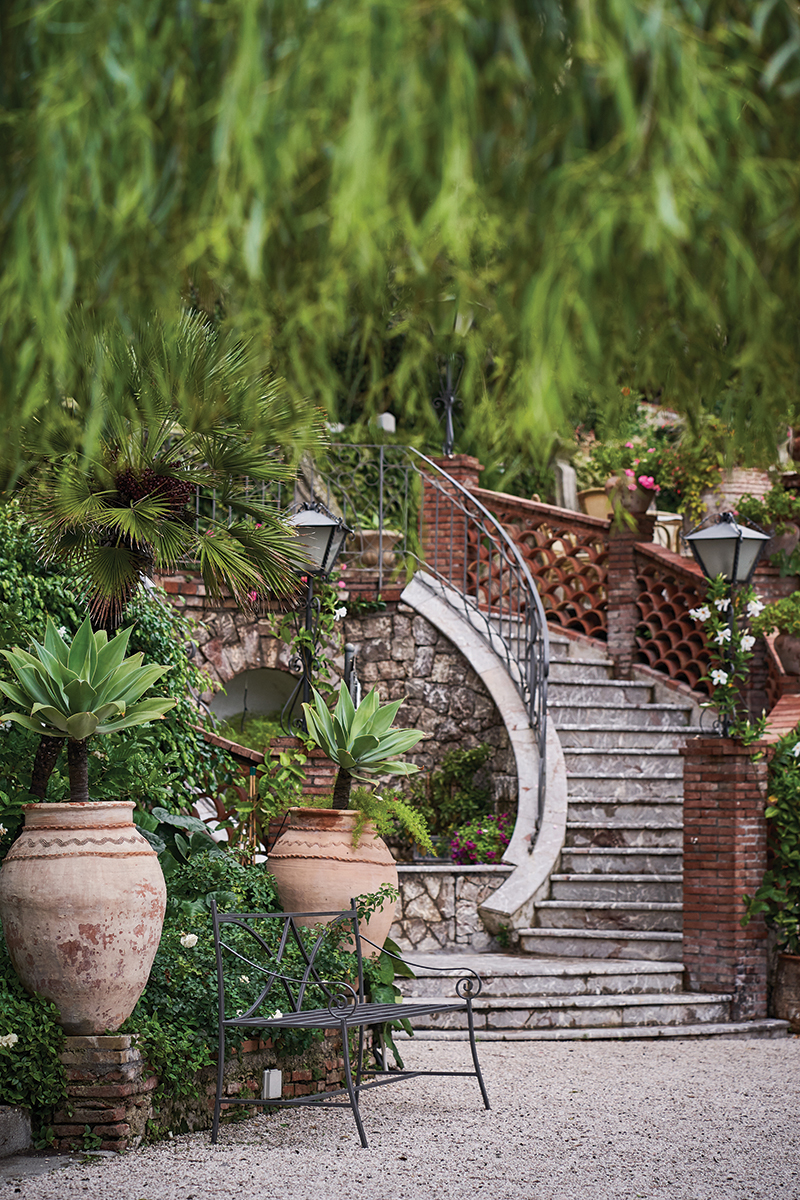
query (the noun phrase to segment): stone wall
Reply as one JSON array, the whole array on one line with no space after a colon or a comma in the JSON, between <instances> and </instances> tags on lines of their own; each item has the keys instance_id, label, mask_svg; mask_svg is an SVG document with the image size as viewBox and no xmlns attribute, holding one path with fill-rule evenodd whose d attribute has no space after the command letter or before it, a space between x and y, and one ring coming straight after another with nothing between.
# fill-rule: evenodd
<instances>
[{"instance_id":1,"label":"stone wall","mask_svg":"<svg viewBox=\"0 0 800 1200\"><path fill-rule=\"evenodd\" d=\"M407 757L425 771L435 770L450 749L471 749L484 742L496 748L477 779L491 789L493 805L514 809L517 801L516 765L505 725L485 686L455 645L415 611L401 602L387 606L387 612L345 619L345 638L357 648L357 669L364 691L376 684L383 701L404 699L396 724L421 729L426 736Z\"/></svg>"},{"instance_id":2,"label":"stone wall","mask_svg":"<svg viewBox=\"0 0 800 1200\"><path fill-rule=\"evenodd\" d=\"M496 940L485 930L477 909L509 877L513 868L499 865L459 866L424 864L402 865L398 866L400 893L396 915L390 934L404 952L467 951L480 951L498 948Z\"/></svg>"},{"instance_id":3,"label":"stone wall","mask_svg":"<svg viewBox=\"0 0 800 1200\"><path fill-rule=\"evenodd\" d=\"M375 684L383 701L404 699L396 724L421 729L425 738L407 757L426 772L436 768L450 749L471 749L484 742L495 748L477 780L490 788L493 805L513 811L517 802L516 766L505 725L485 686L456 647L424 618L396 598L387 601L385 611L374 613L353 611L341 623L339 644L325 648L326 659L336 674L343 671L343 643L354 643L357 653L357 670L365 693ZM230 599L218 605L211 602L199 577L187 572L160 580L174 603L195 621L196 662L217 684L225 685L243 671L265 668L290 671L293 657L289 646L275 637L269 620L238 612ZM343 603L358 595L358 572L352 570L347 576L350 589L342 592Z\"/></svg>"}]
</instances>

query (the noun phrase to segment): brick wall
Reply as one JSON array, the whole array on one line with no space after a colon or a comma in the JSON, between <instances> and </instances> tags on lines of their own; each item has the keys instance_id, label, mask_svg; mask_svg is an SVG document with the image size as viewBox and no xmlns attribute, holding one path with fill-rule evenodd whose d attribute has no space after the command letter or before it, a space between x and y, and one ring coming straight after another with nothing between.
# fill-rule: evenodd
<instances>
[{"instance_id":1,"label":"brick wall","mask_svg":"<svg viewBox=\"0 0 800 1200\"><path fill-rule=\"evenodd\" d=\"M190 1099L172 1102L168 1097L153 1098L160 1079L147 1065L132 1035L117 1034L91 1037L69 1036L61 1056L67 1079L67 1100L52 1120L57 1149L64 1151L91 1148L119 1151L138 1145L146 1133L150 1121L163 1133L211 1128L216 1087L216 1064L197 1073ZM283 1072L282 1095L284 1099L335 1089L344 1085L344 1066L340 1035L334 1030L326 1030L324 1039L301 1056L279 1056L271 1040L246 1042L225 1061L224 1096L259 1095L263 1070L276 1067ZM85 1145L86 1134L100 1140L93 1147ZM254 1108L244 1110L253 1113L261 1110Z\"/></svg>"},{"instance_id":2,"label":"brick wall","mask_svg":"<svg viewBox=\"0 0 800 1200\"><path fill-rule=\"evenodd\" d=\"M615 529L613 524L609 535L607 569L607 646L609 654L614 658L618 676L623 678L630 675L636 650L635 634L641 618L637 603L639 592L635 557L636 543L652 541L655 516L645 514L634 518L637 524L635 529Z\"/></svg>"},{"instance_id":3,"label":"brick wall","mask_svg":"<svg viewBox=\"0 0 800 1200\"><path fill-rule=\"evenodd\" d=\"M691 990L733 993L731 1016L735 1019L751 1019L767 1016L767 931L762 919L754 919L745 929L739 924L744 912L742 894L752 894L760 884L766 867L766 826L764 815L767 781L766 761L753 762L754 747L744 748L727 739L697 738L690 740L681 752L684 758L684 902L683 960Z\"/></svg>"}]
</instances>

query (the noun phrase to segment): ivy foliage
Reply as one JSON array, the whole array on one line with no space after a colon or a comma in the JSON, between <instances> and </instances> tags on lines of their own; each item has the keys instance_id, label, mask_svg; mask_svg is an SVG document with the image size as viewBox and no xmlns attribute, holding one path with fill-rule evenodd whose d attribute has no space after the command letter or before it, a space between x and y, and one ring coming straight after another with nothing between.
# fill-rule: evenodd
<instances>
[{"instance_id":1,"label":"ivy foliage","mask_svg":"<svg viewBox=\"0 0 800 1200\"><path fill-rule=\"evenodd\" d=\"M491 802L489 790L476 779L477 774L494 752L494 748L484 743L472 749L454 749L445 754L439 767L428 776L421 776L413 782L410 792L413 806L421 815L431 833L436 836L451 836L455 827L480 818L490 812Z\"/></svg>"},{"instance_id":2,"label":"ivy foliage","mask_svg":"<svg viewBox=\"0 0 800 1200\"><path fill-rule=\"evenodd\" d=\"M776 931L778 948L790 954L800 954L800 735L795 731L780 740L769 765L769 794L765 814L768 824L768 867L760 886L752 896L744 895L745 914L741 922L745 927L754 916L763 916L768 926Z\"/></svg>"},{"instance_id":3,"label":"ivy foliage","mask_svg":"<svg viewBox=\"0 0 800 1200\"><path fill-rule=\"evenodd\" d=\"M13 969L4 939L0 938L0 1095L4 1104L17 1104L34 1111L36 1127L46 1126L51 1113L66 1097L66 1079L64 1069L58 1057L64 1045L64 1033L57 1021L58 1015L55 1005L37 996L31 996L26 992Z\"/></svg>"}]
</instances>

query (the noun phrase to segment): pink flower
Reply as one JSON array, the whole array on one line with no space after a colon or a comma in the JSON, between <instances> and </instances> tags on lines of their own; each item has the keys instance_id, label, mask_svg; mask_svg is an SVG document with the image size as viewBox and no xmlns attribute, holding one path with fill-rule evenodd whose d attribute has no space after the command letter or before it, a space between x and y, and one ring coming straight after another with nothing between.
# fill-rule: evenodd
<instances>
[{"instance_id":1,"label":"pink flower","mask_svg":"<svg viewBox=\"0 0 800 1200\"><path fill-rule=\"evenodd\" d=\"M300 581L303 583L307 583L307 575L306 577L305 575L300 577Z\"/></svg>"},{"instance_id":2,"label":"pink flower","mask_svg":"<svg viewBox=\"0 0 800 1200\"><path fill-rule=\"evenodd\" d=\"M634 460L634 465L638 465L640 461L638 458Z\"/></svg>"},{"instance_id":3,"label":"pink flower","mask_svg":"<svg viewBox=\"0 0 800 1200\"><path fill-rule=\"evenodd\" d=\"M627 486L630 491L636 491L636 484L634 483L629 483Z\"/></svg>"},{"instance_id":4,"label":"pink flower","mask_svg":"<svg viewBox=\"0 0 800 1200\"><path fill-rule=\"evenodd\" d=\"M654 453L656 452L655 448L648 448L647 453L650 454Z\"/></svg>"},{"instance_id":5,"label":"pink flower","mask_svg":"<svg viewBox=\"0 0 800 1200\"><path fill-rule=\"evenodd\" d=\"M343 590L346 586L345 582L340 580L338 583L338 587Z\"/></svg>"},{"instance_id":6,"label":"pink flower","mask_svg":"<svg viewBox=\"0 0 800 1200\"><path fill-rule=\"evenodd\" d=\"M253 590L247 593L247 598L250 603L254 603L258 598L257 592Z\"/></svg>"},{"instance_id":7,"label":"pink flower","mask_svg":"<svg viewBox=\"0 0 800 1200\"><path fill-rule=\"evenodd\" d=\"M634 443L629 441L625 443L625 447L628 448L634 448Z\"/></svg>"},{"instance_id":8,"label":"pink flower","mask_svg":"<svg viewBox=\"0 0 800 1200\"><path fill-rule=\"evenodd\" d=\"M630 469L625 469L625 474L630 477L634 477L634 472L633 470L629 468Z\"/></svg>"}]
</instances>

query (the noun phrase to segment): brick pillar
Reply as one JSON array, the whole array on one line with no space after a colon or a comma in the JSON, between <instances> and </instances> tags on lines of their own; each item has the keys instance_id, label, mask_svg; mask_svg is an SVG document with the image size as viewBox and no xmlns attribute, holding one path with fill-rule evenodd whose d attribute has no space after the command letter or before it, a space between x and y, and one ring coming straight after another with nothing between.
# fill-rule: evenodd
<instances>
[{"instance_id":1,"label":"brick pillar","mask_svg":"<svg viewBox=\"0 0 800 1200\"><path fill-rule=\"evenodd\" d=\"M726 738L693 738L681 752L684 758L683 961L692 990L733 993L731 1012L732 1019L756 1019L767 1015L767 931L763 920L755 917L745 929L739 924L744 912L742 894L752 894L760 886L766 866L766 825L764 811L767 788L767 763L752 761L753 747L744 747Z\"/></svg>"},{"instance_id":2,"label":"brick pillar","mask_svg":"<svg viewBox=\"0 0 800 1200\"><path fill-rule=\"evenodd\" d=\"M651 542L656 517L645 514L634 518L638 522L635 529L615 528L613 521L609 534L607 572L607 641L609 653L615 661L618 677L624 678L630 675L635 655L635 633L641 618L637 604L640 589L636 577L635 548L637 542Z\"/></svg>"},{"instance_id":3,"label":"brick pillar","mask_svg":"<svg viewBox=\"0 0 800 1200\"><path fill-rule=\"evenodd\" d=\"M422 541L426 561L444 578L451 579L456 586L462 586L465 560L470 559L467 538L468 523L463 510L463 495L437 474L435 484L426 480L424 486L422 525ZM450 458L433 459L437 466L468 490L479 486L480 473L484 468L477 459L468 455L457 455ZM450 502L449 495L455 498Z\"/></svg>"},{"instance_id":4,"label":"brick pillar","mask_svg":"<svg viewBox=\"0 0 800 1200\"><path fill-rule=\"evenodd\" d=\"M138 1048L132 1045L132 1035L115 1034L100 1036L67 1036L61 1058L67 1076L67 1100L63 1109L55 1112L53 1130L59 1150L83 1149L87 1125L91 1134L100 1139L99 1149L121 1151L140 1141L152 1112L152 1093L159 1080L148 1072Z\"/></svg>"}]
</instances>

